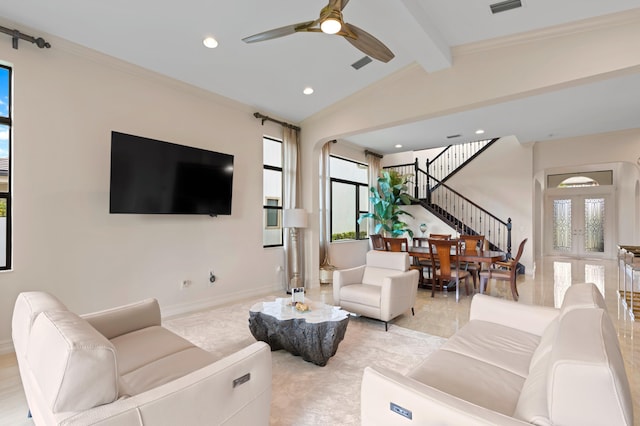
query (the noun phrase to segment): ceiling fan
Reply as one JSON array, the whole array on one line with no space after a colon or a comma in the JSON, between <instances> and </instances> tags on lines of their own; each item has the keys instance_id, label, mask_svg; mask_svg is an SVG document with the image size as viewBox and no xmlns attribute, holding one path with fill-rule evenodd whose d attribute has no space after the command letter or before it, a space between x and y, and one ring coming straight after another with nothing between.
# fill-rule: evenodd
<instances>
[{"instance_id":1,"label":"ceiling fan","mask_svg":"<svg viewBox=\"0 0 640 426\"><path fill-rule=\"evenodd\" d=\"M363 30L353 25L343 22L342 11L350 0L331 0L321 11L318 19L285 26L256 34L242 39L244 42L249 43L264 41L293 34L297 32L323 32L327 34L335 34L343 37L356 48L373 58L385 63L393 59L394 55L382 42Z\"/></svg>"}]
</instances>

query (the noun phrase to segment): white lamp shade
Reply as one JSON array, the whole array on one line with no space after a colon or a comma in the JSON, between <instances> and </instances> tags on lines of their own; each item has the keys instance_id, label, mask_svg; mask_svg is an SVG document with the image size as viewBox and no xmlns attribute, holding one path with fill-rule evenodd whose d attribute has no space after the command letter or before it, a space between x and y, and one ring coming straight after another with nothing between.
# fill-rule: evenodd
<instances>
[{"instance_id":1,"label":"white lamp shade","mask_svg":"<svg viewBox=\"0 0 640 426\"><path fill-rule=\"evenodd\" d=\"M306 228L308 223L308 216L306 210L302 209L283 209L283 228Z\"/></svg>"}]
</instances>

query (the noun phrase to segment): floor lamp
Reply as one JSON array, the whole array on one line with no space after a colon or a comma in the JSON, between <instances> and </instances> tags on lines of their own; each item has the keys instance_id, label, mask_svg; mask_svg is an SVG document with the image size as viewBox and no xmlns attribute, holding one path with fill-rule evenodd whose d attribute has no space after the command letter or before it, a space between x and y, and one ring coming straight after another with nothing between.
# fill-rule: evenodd
<instances>
[{"instance_id":1,"label":"floor lamp","mask_svg":"<svg viewBox=\"0 0 640 426\"><path fill-rule=\"evenodd\" d=\"M306 228L308 223L307 220L307 212L303 209L283 209L283 227L290 229L291 242L290 247L290 255L292 276L287 288L287 293L291 293L291 288L303 287L304 283L300 275L300 268L298 252L298 228Z\"/></svg>"}]
</instances>

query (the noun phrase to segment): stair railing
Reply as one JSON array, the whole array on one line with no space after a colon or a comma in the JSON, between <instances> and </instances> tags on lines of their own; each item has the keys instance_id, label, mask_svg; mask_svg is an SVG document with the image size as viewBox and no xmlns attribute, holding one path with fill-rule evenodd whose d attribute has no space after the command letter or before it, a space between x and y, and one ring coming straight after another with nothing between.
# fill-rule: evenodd
<instances>
[{"instance_id":1,"label":"stair railing","mask_svg":"<svg viewBox=\"0 0 640 426\"><path fill-rule=\"evenodd\" d=\"M401 174L413 176L409 180L413 185L413 196L420 201L421 205L455 229L460 233L469 234L485 235L490 244L491 248L506 252L508 258L511 258L512 245L511 240L511 231L512 227L511 218L506 221L498 218L487 210L470 200L441 181L420 168L417 160L413 163L403 164L385 167L386 170L394 170Z\"/></svg>"},{"instance_id":2,"label":"stair railing","mask_svg":"<svg viewBox=\"0 0 640 426\"><path fill-rule=\"evenodd\" d=\"M440 182L445 182L471 161L499 139L500 138L480 140L456 145L449 145L432 160L427 160L426 167L426 171L428 175L432 176Z\"/></svg>"}]
</instances>

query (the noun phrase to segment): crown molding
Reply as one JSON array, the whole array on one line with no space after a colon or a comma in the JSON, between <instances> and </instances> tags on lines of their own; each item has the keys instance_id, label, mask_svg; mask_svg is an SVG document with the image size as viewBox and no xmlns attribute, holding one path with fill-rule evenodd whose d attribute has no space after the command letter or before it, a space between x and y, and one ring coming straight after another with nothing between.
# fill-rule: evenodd
<instances>
[{"instance_id":1,"label":"crown molding","mask_svg":"<svg viewBox=\"0 0 640 426\"><path fill-rule=\"evenodd\" d=\"M626 25L630 23L636 23L640 26L640 8L616 13L554 26L542 29L525 32L513 35L486 40L475 43L471 43L452 47L452 56L459 56L480 53L486 51L509 47L544 40L608 28Z\"/></svg>"}]
</instances>

